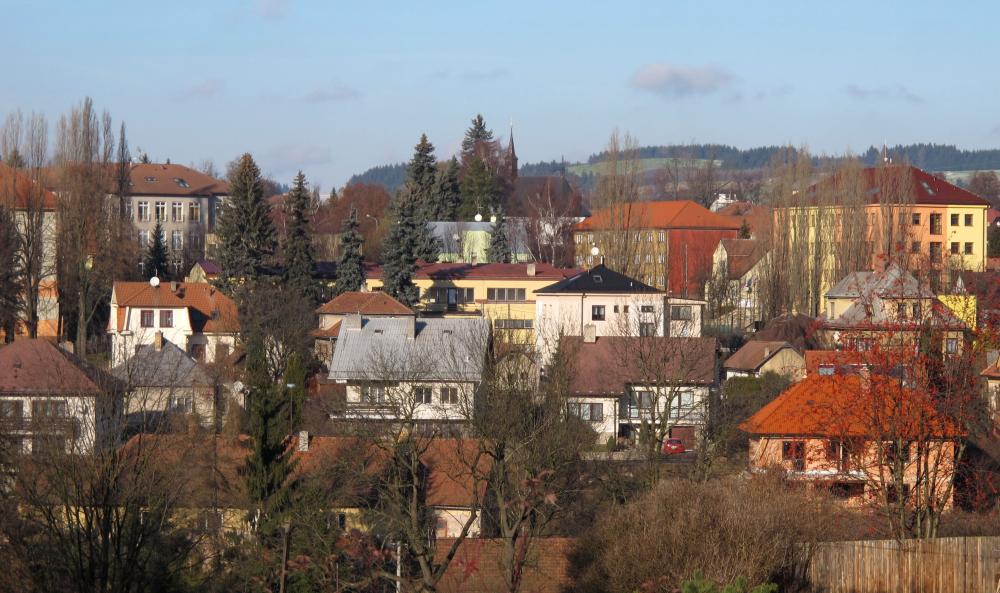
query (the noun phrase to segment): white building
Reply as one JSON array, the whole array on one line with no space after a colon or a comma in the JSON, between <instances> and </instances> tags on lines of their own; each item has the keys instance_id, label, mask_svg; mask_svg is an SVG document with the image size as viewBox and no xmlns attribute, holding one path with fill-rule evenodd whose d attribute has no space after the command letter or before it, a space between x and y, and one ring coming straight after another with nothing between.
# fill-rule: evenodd
<instances>
[{"instance_id":1,"label":"white building","mask_svg":"<svg viewBox=\"0 0 1000 593\"><path fill-rule=\"evenodd\" d=\"M175 282L163 283L152 280L148 282L114 282L108 331L112 338L112 366L118 366L135 354L137 347L154 344L158 331L164 340L175 344L199 362L210 363L221 361L233 351L240 326L237 308L234 302L215 287L209 284Z\"/></svg>"}]
</instances>

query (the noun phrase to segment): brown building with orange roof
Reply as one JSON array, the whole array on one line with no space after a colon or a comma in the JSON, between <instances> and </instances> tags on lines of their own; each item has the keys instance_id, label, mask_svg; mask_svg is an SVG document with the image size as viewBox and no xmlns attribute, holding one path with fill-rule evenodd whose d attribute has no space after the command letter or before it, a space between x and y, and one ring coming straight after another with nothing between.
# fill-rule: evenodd
<instances>
[{"instance_id":1,"label":"brown building with orange roof","mask_svg":"<svg viewBox=\"0 0 1000 593\"><path fill-rule=\"evenodd\" d=\"M316 309L319 320L319 328L312 333L315 338L315 351L319 360L326 364L332 355L335 342L340 332L341 321L348 315L354 314L366 317L414 317L416 312L384 292L344 292Z\"/></svg>"},{"instance_id":2,"label":"brown building with orange roof","mask_svg":"<svg viewBox=\"0 0 1000 593\"><path fill-rule=\"evenodd\" d=\"M722 238L736 238L742 224L740 220L714 213L691 200L638 202L599 210L576 225L574 230L575 262L578 267L592 267L601 262L602 254L613 259L606 261L607 265L672 295L700 298L712 271L713 253ZM622 243L635 246L623 250ZM624 262L611 261L615 258L626 258ZM595 256L592 251L595 247L599 254Z\"/></svg>"},{"instance_id":3,"label":"brown building with orange roof","mask_svg":"<svg viewBox=\"0 0 1000 593\"><path fill-rule=\"evenodd\" d=\"M155 279L148 282L115 282L112 291L108 332L112 343L112 366L118 366L133 356L138 346L155 344L157 340L165 340L176 345L197 361L210 363L223 360L233 351L240 327L237 307L233 301L211 284L175 282L161 283Z\"/></svg>"}]
</instances>

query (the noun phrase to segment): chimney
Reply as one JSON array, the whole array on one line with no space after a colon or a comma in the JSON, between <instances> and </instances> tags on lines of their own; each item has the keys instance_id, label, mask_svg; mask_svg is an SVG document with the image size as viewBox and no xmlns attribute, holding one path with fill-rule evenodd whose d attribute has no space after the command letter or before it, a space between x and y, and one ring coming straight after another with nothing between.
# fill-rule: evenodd
<instances>
[{"instance_id":1,"label":"chimney","mask_svg":"<svg viewBox=\"0 0 1000 593\"><path fill-rule=\"evenodd\" d=\"M405 316L405 327L406 337L411 340L415 340L416 328L416 315Z\"/></svg>"},{"instance_id":2,"label":"chimney","mask_svg":"<svg viewBox=\"0 0 1000 593\"><path fill-rule=\"evenodd\" d=\"M172 293L177 293L178 289L178 282L176 281L171 281L170 284L170 288Z\"/></svg>"},{"instance_id":3,"label":"chimney","mask_svg":"<svg viewBox=\"0 0 1000 593\"><path fill-rule=\"evenodd\" d=\"M298 437L298 452L308 452L310 443L309 442L310 436L308 430L300 430Z\"/></svg>"},{"instance_id":4,"label":"chimney","mask_svg":"<svg viewBox=\"0 0 1000 593\"><path fill-rule=\"evenodd\" d=\"M360 314L356 313L345 315L341 323L341 330L360 330L362 326L362 318Z\"/></svg>"},{"instance_id":5,"label":"chimney","mask_svg":"<svg viewBox=\"0 0 1000 593\"><path fill-rule=\"evenodd\" d=\"M585 324L583 330L583 339L584 343L596 343L596 325L592 324Z\"/></svg>"},{"instance_id":6,"label":"chimney","mask_svg":"<svg viewBox=\"0 0 1000 593\"><path fill-rule=\"evenodd\" d=\"M536 264L533 262L527 264L527 275L530 277L534 277L536 274Z\"/></svg>"},{"instance_id":7,"label":"chimney","mask_svg":"<svg viewBox=\"0 0 1000 593\"><path fill-rule=\"evenodd\" d=\"M157 331L154 336L154 347L156 351L161 351L163 347L163 335L162 331Z\"/></svg>"}]
</instances>

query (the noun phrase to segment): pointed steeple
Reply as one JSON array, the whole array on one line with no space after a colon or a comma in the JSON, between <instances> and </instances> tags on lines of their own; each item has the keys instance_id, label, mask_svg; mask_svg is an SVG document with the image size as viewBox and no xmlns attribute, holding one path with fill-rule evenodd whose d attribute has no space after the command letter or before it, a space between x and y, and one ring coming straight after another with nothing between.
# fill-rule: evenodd
<instances>
[{"instance_id":1,"label":"pointed steeple","mask_svg":"<svg viewBox=\"0 0 1000 593\"><path fill-rule=\"evenodd\" d=\"M518 174L518 162L514 146L513 131L513 123L511 119L509 131L509 140L506 157L510 178L512 180L516 179Z\"/></svg>"}]
</instances>

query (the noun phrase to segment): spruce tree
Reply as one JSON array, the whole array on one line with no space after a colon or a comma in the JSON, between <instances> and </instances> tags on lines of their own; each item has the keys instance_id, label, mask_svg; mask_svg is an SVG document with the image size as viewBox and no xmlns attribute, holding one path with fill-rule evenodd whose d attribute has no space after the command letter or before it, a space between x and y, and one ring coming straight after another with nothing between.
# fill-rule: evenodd
<instances>
[{"instance_id":1,"label":"spruce tree","mask_svg":"<svg viewBox=\"0 0 1000 593\"><path fill-rule=\"evenodd\" d=\"M491 237L487 255L488 261L492 263L510 263L512 259L512 255L508 237L506 221L502 211L498 212Z\"/></svg>"},{"instance_id":2,"label":"spruce tree","mask_svg":"<svg viewBox=\"0 0 1000 593\"><path fill-rule=\"evenodd\" d=\"M308 215L310 207L311 196L303 173L299 171L287 196L284 205L286 213L287 229L283 251L285 268L284 279L288 287L301 293L309 300L315 304L319 295L319 287L313 277L314 265L313 247L310 236Z\"/></svg>"},{"instance_id":3,"label":"spruce tree","mask_svg":"<svg viewBox=\"0 0 1000 593\"><path fill-rule=\"evenodd\" d=\"M415 204L413 205L414 215L414 256L419 259L429 263L437 262L440 254L440 242L431 230L427 216L421 213Z\"/></svg>"},{"instance_id":4,"label":"spruce tree","mask_svg":"<svg viewBox=\"0 0 1000 593\"><path fill-rule=\"evenodd\" d=\"M22 293L23 277L18 264L18 256L21 244L12 210L0 203L0 331L4 334L6 341L13 341L18 318Z\"/></svg>"},{"instance_id":5,"label":"spruce tree","mask_svg":"<svg viewBox=\"0 0 1000 593\"><path fill-rule=\"evenodd\" d=\"M500 202L501 188L496 177L492 172L483 158L476 156L469 163L465 170L464 177L461 182L461 189L462 201L457 217L462 220L470 220L477 214L483 214L499 208Z\"/></svg>"},{"instance_id":6,"label":"spruce tree","mask_svg":"<svg viewBox=\"0 0 1000 593\"><path fill-rule=\"evenodd\" d=\"M412 201L405 198L399 201L394 222L384 243L383 290L398 300L409 306L415 305L419 299L419 290L413 283L413 277L416 270L416 253L417 249L416 224Z\"/></svg>"},{"instance_id":7,"label":"spruce tree","mask_svg":"<svg viewBox=\"0 0 1000 593\"><path fill-rule=\"evenodd\" d=\"M483 153L485 148L489 147L494 140L493 132L487 128L484 119L481 114L477 114L477 116L472 119L470 127L466 131L462 144L462 159L465 164L469 163L473 157L484 157Z\"/></svg>"},{"instance_id":8,"label":"spruce tree","mask_svg":"<svg viewBox=\"0 0 1000 593\"><path fill-rule=\"evenodd\" d=\"M415 212L427 220L438 220L439 209L436 203L435 176L437 167L433 144L428 141L426 134L422 134L419 142L415 147L414 154L407 168L407 180L406 185L408 194L415 203Z\"/></svg>"},{"instance_id":9,"label":"spruce tree","mask_svg":"<svg viewBox=\"0 0 1000 593\"><path fill-rule=\"evenodd\" d=\"M264 197L263 182L260 171L248 152L240 158L233 169L230 180L230 198L223 203L217 229L219 243L218 258L221 270L219 281L220 286L231 292L236 286L244 282L254 282L258 277L260 268L269 262L276 245L275 233L269 213L269 207Z\"/></svg>"},{"instance_id":10,"label":"spruce tree","mask_svg":"<svg viewBox=\"0 0 1000 593\"><path fill-rule=\"evenodd\" d=\"M365 273L362 252L363 238L359 231L358 217L356 207L352 205L349 217L344 221L340 238L338 263L337 268L336 294L352 291L360 291L364 285Z\"/></svg>"},{"instance_id":11,"label":"spruce tree","mask_svg":"<svg viewBox=\"0 0 1000 593\"><path fill-rule=\"evenodd\" d=\"M743 239L751 239L751 230L749 225L746 219L743 219L741 226L738 232L738 238Z\"/></svg>"},{"instance_id":12,"label":"spruce tree","mask_svg":"<svg viewBox=\"0 0 1000 593\"><path fill-rule=\"evenodd\" d=\"M161 279L169 279L170 274L167 248L164 239L164 233L161 222L158 220L152 232L153 236L143 260L143 268L144 276L148 279L156 276Z\"/></svg>"},{"instance_id":13,"label":"spruce tree","mask_svg":"<svg viewBox=\"0 0 1000 593\"><path fill-rule=\"evenodd\" d=\"M282 514L290 506L293 483L291 476L293 465L287 445L286 438L289 425L287 407L289 399L271 379L264 353L263 336L255 336L247 343L247 375L250 409L249 421L250 453L243 471L252 506L249 515L251 521L257 520L257 535L263 539L274 535L281 523Z\"/></svg>"},{"instance_id":14,"label":"spruce tree","mask_svg":"<svg viewBox=\"0 0 1000 593\"><path fill-rule=\"evenodd\" d=\"M437 220L446 221L456 221L462 198L459 176L460 168L458 161L453 157L446 168L438 174L435 190L435 201L439 209Z\"/></svg>"}]
</instances>

